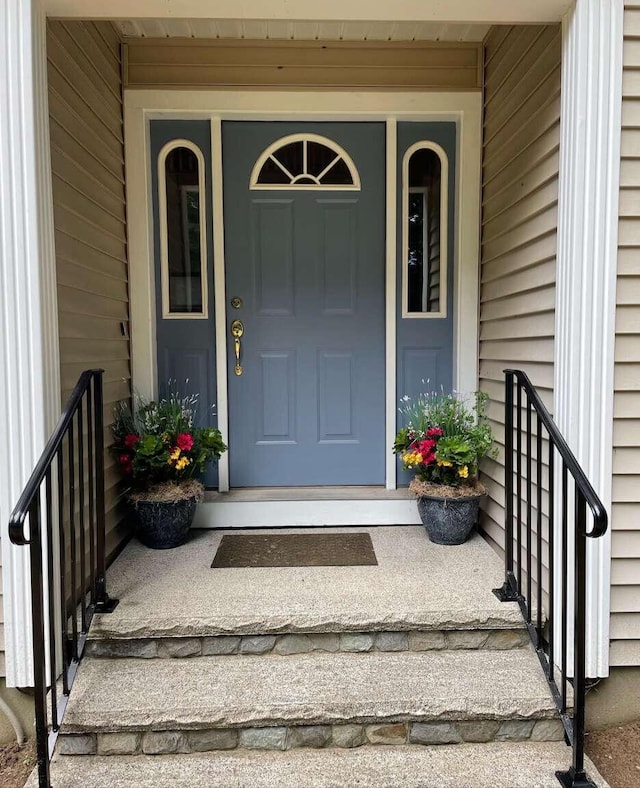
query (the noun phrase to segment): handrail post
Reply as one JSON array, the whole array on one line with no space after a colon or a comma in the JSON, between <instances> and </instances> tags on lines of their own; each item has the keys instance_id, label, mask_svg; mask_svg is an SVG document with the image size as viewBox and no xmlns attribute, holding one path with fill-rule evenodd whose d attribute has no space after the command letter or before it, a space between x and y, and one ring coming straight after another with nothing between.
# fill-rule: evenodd
<instances>
[{"instance_id":1,"label":"handrail post","mask_svg":"<svg viewBox=\"0 0 640 788\"><path fill-rule=\"evenodd\" d=\"M112 599L108 596L106 588L106 533L105 510L104 459L104 428L103 405L103 370L94 370L93 375L93 389L95 428L96 480L96 513L97 535L96 540L95 613L111 613L118 604L118 600Z\"/></svg>"},{"instance_id":2,"label":"handrail post","mask_svg":"<svg viewBox=\"0 0 640 788\"><path fill-rule=\"evenodd\" d=\"M572 766L566 772L556 771L556 776L564 788L597 788L594 782L589 779L584 768L585 709L586 703L586 662L585 658L586 616L586 500L576 488L575 497L575 510L576 528L575 532L574 591L574 634L573 638L574 658L573 703Z\"/></svg>"},{"instance_id":3,"label":"handrail post","mask_svg":"<svg viewBox=\"0 0 640 788\"><path fill-rule=\"evenodd\" d=\"M50 788L50 778L47 712L46 656L44 631L44 604L40 496L36 495L29 508L29 531L30 571L32 598L32 621L35 717L36 737L36 756L39 788Z\"/></svg>"},{"instance_id":4,"label":"handrail post","mask_svg":"<svg viewBox=\"0 0 640 788\"><path fill-rule=\"evenodd\" d=\"M505 377L505 509L505 580L503 586L492 591L500 601L517 601L518 597L513 580L514 574L513 535L513 416L514 398L513 394L514 382L514 372L507 371Z\"/></svg>"}]
</instances>

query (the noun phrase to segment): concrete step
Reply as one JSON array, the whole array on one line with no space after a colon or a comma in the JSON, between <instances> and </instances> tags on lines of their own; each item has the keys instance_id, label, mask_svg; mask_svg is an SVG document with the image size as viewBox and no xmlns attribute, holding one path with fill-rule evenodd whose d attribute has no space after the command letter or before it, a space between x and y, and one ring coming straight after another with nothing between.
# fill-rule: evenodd
<instances>
[{"instance_id":1,"label":"concrete step","mask_svg":"<svg viewBox=\"0 0 640 788\"><path fill-rule=\"evenodd\" d=\"M52 765L52 784L59 788L84 788L88 786L108 786L112 788L153 788L169 785L173 788L330 788L365 788L555 788L559 788L554 770L567 768L571 760L571 750L561 742L552 743L488 744L468 744L445 747L372 747L355 750L294 750L286 752L241 752L162 756L57 758ZM590 762L587 772L600 788L609 788ZM36 784L32 776L27 788L35 788Z\"/></svg>"},{"instance_id":2,"label":"concrete step","mask_svg":"<svg viewBox=\"0 0 640 788\"><path fill-rule=\"evenodd\" d=\"M211 563L225 532L193 530L187 544L170 551L150 550L133 539L109 569L108 592L121 601L113 613L94 617L89 640L99 641L154 640L178 637L202 639L213 636L277 635L299 633L363 633L397 631L427 631L524 629L518 603L500 603L491 590L503 584L504 575L503 562L479 535L475 535L465 544L448 548L429 542L423 527L411 526L352 529L370 533L378 564L374 566L338 567L292 567L211 569ZM327 533L342 532L346 529L326 528ZM287 529L283 532L300 532L300 529Z\"/></svg>"},{"instance_id":3,"label":"concrete step","mask_svg":"<svg viewBox=\"0 0 640 788\"><path fill-rule=\"evenodd\" d=\"M177 663L171 660L107 659L89 658L82 663L66 710L59 750L67 754L108 753L116 754L190 752L200 749L321 747L333 744L348 747L362 744L428 744L494 740L561 739L562 729L548 688L532 648L498 652L484 650L435 652L302 654L283 659L277 656L215 657L197 657ZM132 735L113 739L112 733Z\"/></svg>"},{"instance_id":4,"label":"concrete step","mask_svg":"<svg viewBox=\"0 0 640 788\"><path fill-rule=\"evenodd\" d=\"M246 655L269 654L281 656L317 652L331 653L340 652L354 653L475 649L506 650L528 647L531 639L523 622L520 628L487 629L483 628L379 631L316 632L279 634L225 635L200 637L110 638L95 638L87 642L86 654L97 657L126 658L181 658L211 655Z\"/></svg>"}]
</instances>

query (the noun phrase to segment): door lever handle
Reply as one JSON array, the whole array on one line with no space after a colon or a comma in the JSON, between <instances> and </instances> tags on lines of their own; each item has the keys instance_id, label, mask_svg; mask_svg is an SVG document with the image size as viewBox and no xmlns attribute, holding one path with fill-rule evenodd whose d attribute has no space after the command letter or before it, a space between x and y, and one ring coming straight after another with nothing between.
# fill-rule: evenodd
<instances>
[{"instance_id":1,"label":"door lever handle","mask_svg":"<svg viewBox=\"0 0 640 788\"><path fill-rule=\"evenodd\" d=\"M240 362L241 354L241 338L244 333L244 326L241 320L234 320L231 324L231 334L234 339L234 343L235 363L234 372L236 376L241 376L243 373L243 369Z\"/></svg>"}]
</instances>

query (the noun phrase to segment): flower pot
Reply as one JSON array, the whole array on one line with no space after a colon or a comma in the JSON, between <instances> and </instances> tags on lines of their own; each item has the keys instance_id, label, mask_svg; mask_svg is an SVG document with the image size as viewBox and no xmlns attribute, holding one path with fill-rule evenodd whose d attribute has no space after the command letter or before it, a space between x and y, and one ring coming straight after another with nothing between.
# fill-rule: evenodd
<instances>
[{"instance_id":1,"label":"flower pot","mask_svg":"<svg viewBox=\"0 0 640 788\"><path fill-rule=\"evenodd\" d=\"M418 498L418 510L430 540L436 544L449 545L456 545L465 542L478 520L479 502L483 495L474 495L466 497L458 497L422 496Z\"/></svg>"},{"instance_id":2,"label":"flower pot","mask_svg":"<svg viewBox=\"0 0 640 788\"><path fill-rule=\"evenodd\" d=\"M196 496L172 501L144 500L137 500L134 505L134 517L137 538L146 546L155 549L166 549L176 547L182 544L186 541L195 513L197 501Z\"/></svg>"}]
</instances>

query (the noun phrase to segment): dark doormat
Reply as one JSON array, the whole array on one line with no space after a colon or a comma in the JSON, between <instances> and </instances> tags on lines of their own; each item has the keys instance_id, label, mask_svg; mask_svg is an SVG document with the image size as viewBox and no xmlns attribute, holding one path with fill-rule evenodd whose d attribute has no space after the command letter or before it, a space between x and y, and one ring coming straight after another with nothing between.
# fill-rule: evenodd
<instances>
[{"instance_id":1,"label":"dark doormat","mask_svg":"<svg viewBox=\"0 0 640 788\"><path fill-rule=\"evenodd\" d=\"M377 565L377 561L369 533L354 533L352 534L274 534L266 535L236 534L223 536L213 561L212 568L268 567L325 566L358 566Z\"/></svg>"}]
</instances>

